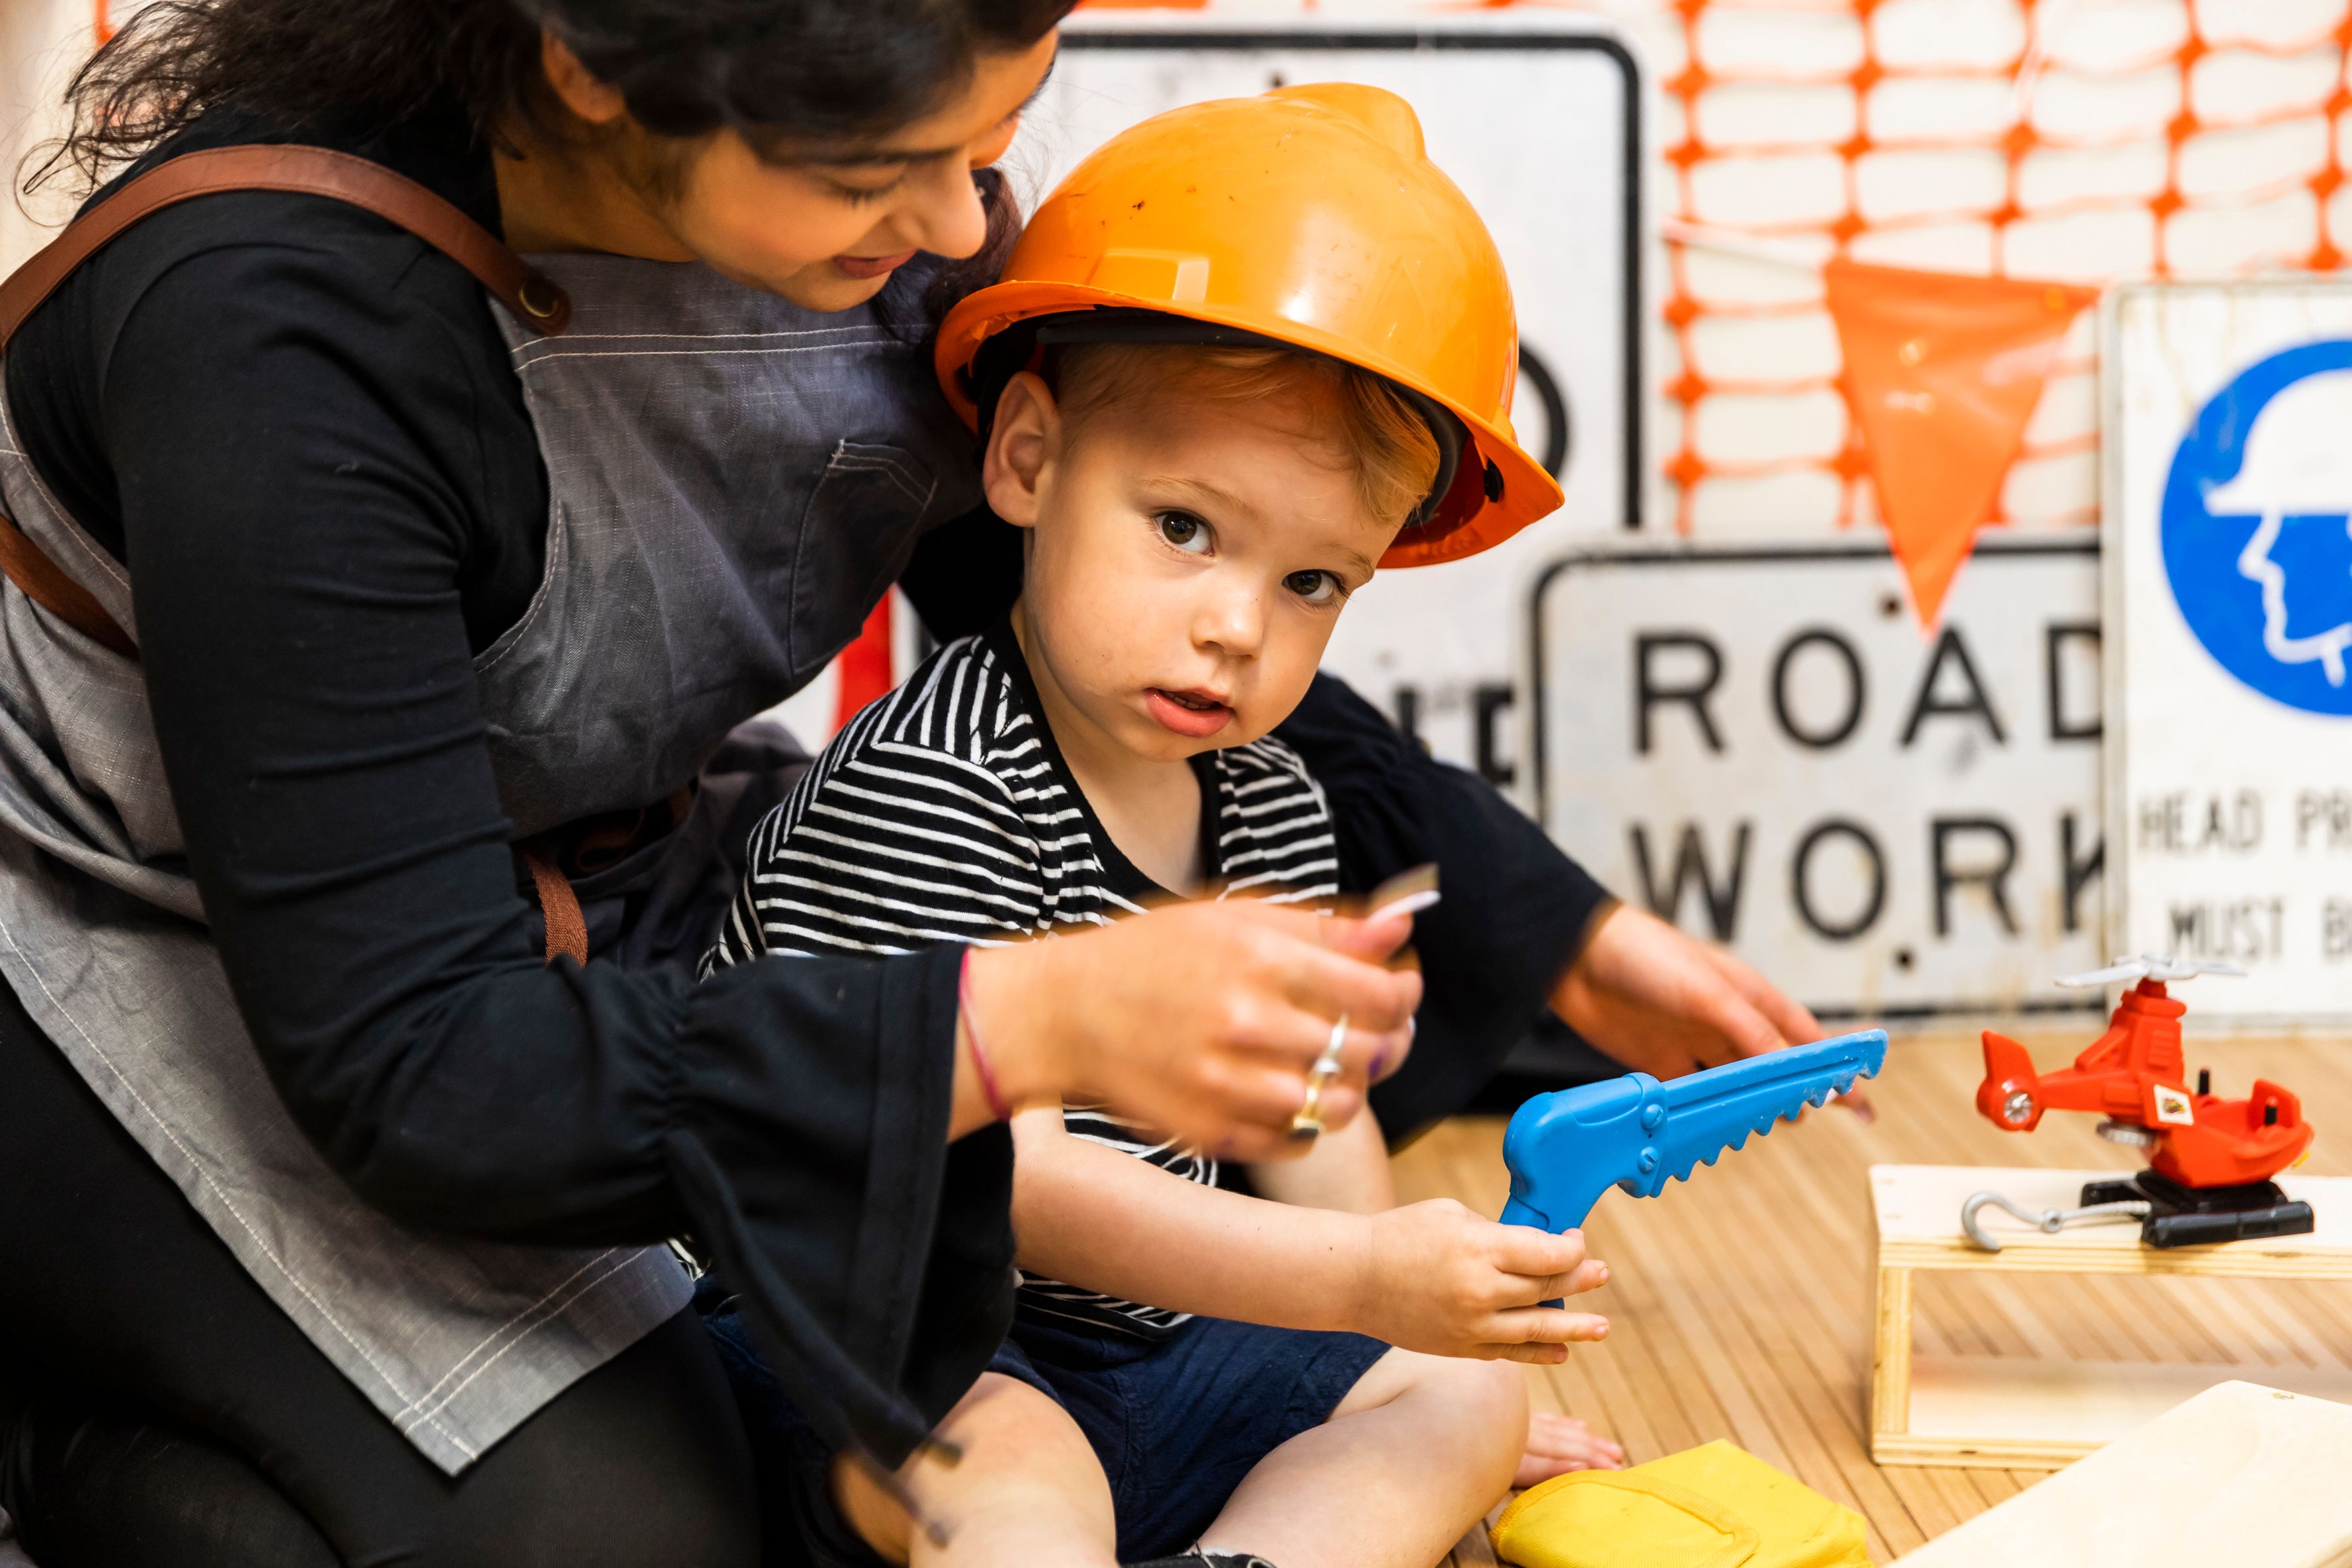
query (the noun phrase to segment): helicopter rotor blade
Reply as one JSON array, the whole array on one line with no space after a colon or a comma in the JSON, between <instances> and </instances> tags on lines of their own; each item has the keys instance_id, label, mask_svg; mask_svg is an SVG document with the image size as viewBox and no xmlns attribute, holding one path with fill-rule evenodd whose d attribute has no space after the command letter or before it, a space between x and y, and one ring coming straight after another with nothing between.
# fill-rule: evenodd
<instances>
[{"instance_id":1,"label":"helicopter rotor blade","mask_svg":"<svg viewBox=\"0 0 2352 1568\"><path fill-rule=\"evenodd\" d=\"M2054 984L2067 988L2090 988L2148 978L2167 983L2184 981L2206 974L2243 977L2246 972L2237 965L2219 961L2184 960L2170 955L2145 954L2134 956L2120 956L2105 968L2057 979Z\"/></svg>"},{"instance_id":2,"label":"helicopter rotor blade","mask_svg":"<svg viewBox=\"0 0 2352 1568\"><path fill-rule=\"evenodd\" d=\"M2157 978L2166 980L2184 980L2201 975L2244 977L2247 972L2236 964L2217 961L2193 960L2185 961L2168 957L2159 960L2150 959L2149 973Z\"/></svg>"},{"instance_id":3,"label":"helicopter rotor blade","mask_svg":"<svg viewBox=\"0 0 2352 1568\"><path fill-rule=\"evenodd\" d=\"M2054 983L2059 986L2070 988L2092 988L2139 979L2150 972L2145 961L2125 958L2104 969L2058 978Z\"/></svg>"}]
</instances>

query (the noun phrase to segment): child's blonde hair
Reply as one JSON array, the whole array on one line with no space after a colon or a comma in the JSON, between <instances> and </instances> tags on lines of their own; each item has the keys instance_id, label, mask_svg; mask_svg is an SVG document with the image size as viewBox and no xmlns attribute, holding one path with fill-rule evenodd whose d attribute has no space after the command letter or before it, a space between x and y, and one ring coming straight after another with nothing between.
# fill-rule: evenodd
<instances>
[{"instance_id":1,"label":"child's blonde hair","mask_svg":"<svg viewBox=\"0 0 2352 1568\"><path fill-rule=\"evenodd\" d=\"M1070 345L1055 353L1050 374L1065 420L1074 426L1106 409L1163 392L1179 391L1219 403L1259 406L1287 397L1303 399L1312 414L1311 437L1345 451L1356 468L1360 498L1374 518L1391 528L1402 526L1428 496L1441 468L1440 447L1424 417L1381 376L1321 354L1275 347L1111 342Z\"/></svg>"}]
</instances>

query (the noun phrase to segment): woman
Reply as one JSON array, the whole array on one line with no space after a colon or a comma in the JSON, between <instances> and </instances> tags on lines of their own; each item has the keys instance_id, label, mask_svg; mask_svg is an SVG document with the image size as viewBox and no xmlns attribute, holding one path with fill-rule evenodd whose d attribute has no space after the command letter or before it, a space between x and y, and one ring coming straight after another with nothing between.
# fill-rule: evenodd
<instances>
[{"instance_id":1,"label":"woman","mask_svg":"<svg viewBox=\"0 0 2352 1568\"><path fill-rule=\"evenodd\" d=\"M1415 986L1374 967L1383 942L1278 921L1154 922L1082 955L979 954L961 1033L952 964L785 968L696 989L671 967L732 817L772 795L783 760L726 733L814 674L932 524L964 509L964 442L928 384L911 256L977 252L988 220L969 171L994 157L1049 63L1061 4L564 5L533 20L499 5L228 3L151 9L85 79L79 151L190 169L208 150L294 136L389 165L527 248L570 252L579 321L561 338L497 307L451 258L352 203L245 191L185 202L126 230L33 309L9 347L9 513L49 563L81 568L134 658L10 594L7 963L9 1336L16 1376L43 1378L11 1503L36 1551L59 1560L134 1561L107 1509L63 1507L108 1448L132 1464L159 1410L207 1441L211 1469L249 1477L206 1509L244 1525L275 1490L341 1561L742 1561L752 1539L741 1446L676 1263L644 1245L691 1229L756 1304L797 1403L824 1436L898 1462L972 1379L1002 1330L1008 1256L1003 1134L951 1140L1013 1104L1094 1079L1134 1110L1239 1146L1275 1146L1337 1015L1352 1018L1344 1118L1373 1051L1402 1053ZM519 828L576 883L599 962L546 963L506 845ZM1173 946L1236 979L1197 1000L1158 958Z\"/></svg>"},{"instance_id":2,"label":"woman","mask_svg":"<svg viewBox=\"0 0 2352 1568\"><path fill-rule=\"evenodd\" d=\"M686 979L735 845L796 763L772 733L731 730L814 675L895 577L943 633L1000 608L1002 560L971 505L969 445L929 386L924 323L1009 217L984 178L1047 68L1056 0L158 0L83 75L69 158L87 175L271 178L160 209L60 276L13 280L1 299L8 414L0 668L0 1377L13 1384L4 1500L43 1563L750 1563L760 1549L742 1432L662 1237L691 1232L745 1297L793 1402L823 1440L887 1474L972 1382L1007 1310L1005 1109L1081 1088L1245 1159L1277 1147L1335 1020L1346 1019L1343 1075L1321 1100L1335 1125L1356 1110L1370 1061L1402 1059L1419 982L1379 967L1403 931L1205 907L1037 948L940 958L747 967L697 989ZM1529 1013L1566 967L1623 1020L1654 1018L1660 984L1735 1010L1690 952L1614 942L1599 896L1496 805L1402 749L1338 689L1299 721L1336 773L1360 878L1432 851L1514 862L1508 942L1475 920L1424 933L1428 960L1463 974L1423 1037ZM346 155L259 163L231 150L285 142ZM825 1510L820 1473L770 1545Z\"/></svg>"}]
</instances>

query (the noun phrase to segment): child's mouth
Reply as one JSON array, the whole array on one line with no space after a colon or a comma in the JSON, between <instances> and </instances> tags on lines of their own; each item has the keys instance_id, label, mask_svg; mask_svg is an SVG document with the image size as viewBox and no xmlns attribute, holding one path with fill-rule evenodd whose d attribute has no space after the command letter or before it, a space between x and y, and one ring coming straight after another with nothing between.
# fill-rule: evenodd
<instances>
[{"instance_id":1,"label":"child's mouth","mask_svg":"<svg viewBox=\"0 0 2352 1568\"><path fill-rule=\"evenodd\" d=\"M1171 731L1192 739L1207 738L1223 728L1233 717L1233 708L1211 694L1196 690L1176 691L1154 688L1147 690L1147 705L1155 719Z\"/></svg>"}]
</instances>

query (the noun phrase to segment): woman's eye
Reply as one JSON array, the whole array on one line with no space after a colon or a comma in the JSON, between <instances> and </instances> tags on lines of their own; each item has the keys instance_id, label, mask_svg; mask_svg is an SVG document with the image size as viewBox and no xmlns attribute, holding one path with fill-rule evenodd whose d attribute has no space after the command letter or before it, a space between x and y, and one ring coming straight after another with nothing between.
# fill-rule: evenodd
<instances>
[{"instance_id":1,"label":"woman's eye","mask_svg":"<svg viewBox=\"0 0 2352 1568\"><path fill-rule=\"evenodd\" d=\"M1335 604L1342 595L1341 584L1336 575L1326 571L1311 570L1290 574L1285 580L1286 587L1305 602L1314 605Z\"/></svg>"},{"instance_id":2,"label":"woman's eye","mask_svg":"<svg viewBox=\"0 0 2352 1568\"><path fill-rule=\"evenodd\" d=\"M1209 529L1200 519L1180 512L1167 512L1160 515L1157 521L1160 537L1171 545L1186 552L1202 553L1208 550L1210 542Z\"/></svg>"},{"instance_id":3,"label":"woman's eye","mask_svg":"<svg viewBox=\"0 0 2352 1568\"><path fill-rule=\"evenodd\" d=\"M824 181L834 196L846 205L854 206L866 205L877 201L896 192L906 182L903 173L878 184L862 185L829 178Z\"/></svg>"}]
</instances>

